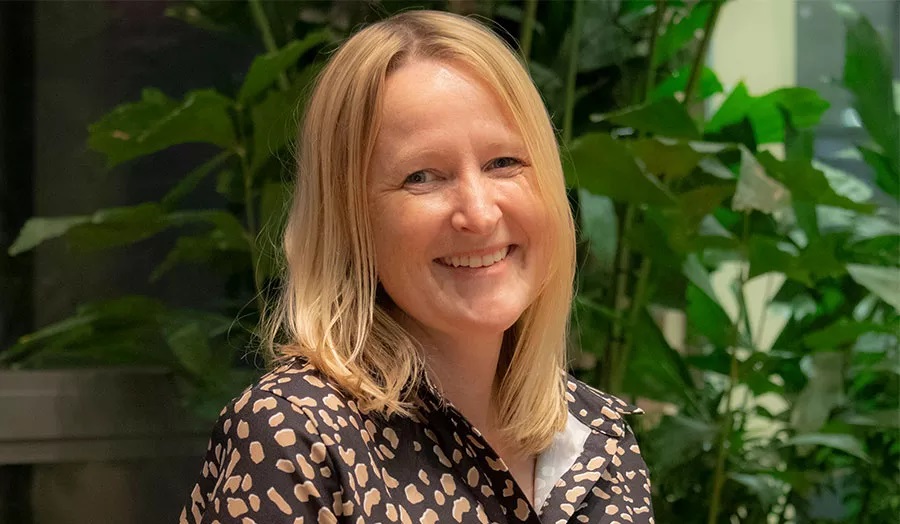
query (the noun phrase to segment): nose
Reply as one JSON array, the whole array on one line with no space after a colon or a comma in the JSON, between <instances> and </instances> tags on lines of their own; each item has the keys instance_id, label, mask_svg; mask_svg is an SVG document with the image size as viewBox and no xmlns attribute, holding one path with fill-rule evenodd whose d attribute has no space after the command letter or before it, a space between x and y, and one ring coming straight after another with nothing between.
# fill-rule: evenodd
<instances>
[{"instance_id":1,"label":"nose","mask_svg":"<svg viewBox=\"0 0 900 524\"><path fill-rule=\"evenodd\" d=\"M494 181L479 170L459 176L456 191L456 203L451 219L452 226L458 231L484 235L492 234L500 219L502 213L498 205Z\"/></svg>"}]
</instances>

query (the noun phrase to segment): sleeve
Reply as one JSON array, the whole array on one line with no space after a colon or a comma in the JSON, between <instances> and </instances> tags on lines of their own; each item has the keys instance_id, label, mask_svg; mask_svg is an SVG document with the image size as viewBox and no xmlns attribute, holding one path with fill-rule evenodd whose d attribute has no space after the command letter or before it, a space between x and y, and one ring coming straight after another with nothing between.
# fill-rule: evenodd
<instances>
[{"instance_id":1,"label":"sleeve","mask_svg":"<svg viewBox=\"0 0 900 524\"><path fill-rule=\"evenodd\" d=\"M179 524L265 524L330 522L334 520L333 504L341 495L341 488L327 448L320 439L315 426L303 411L284 398L258 389L250 389L224 409L212 434L199 480L190 494L190 500L180 515Z\"/></svg>"}]
</instances>

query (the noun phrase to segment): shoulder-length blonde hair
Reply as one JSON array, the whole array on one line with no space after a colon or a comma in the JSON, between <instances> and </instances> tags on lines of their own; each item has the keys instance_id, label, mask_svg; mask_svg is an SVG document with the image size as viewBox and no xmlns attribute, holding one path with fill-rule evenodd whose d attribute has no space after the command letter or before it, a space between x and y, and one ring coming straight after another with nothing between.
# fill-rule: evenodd
<instances>
[{"instance_id":1,"label":"shoulder-length blonde hair","mask_svg":"<svg viewBox=\"0 0 900 524\"><path fill-rule=\"evenodd\" d=\"M322 71L307 106L299 137L297 182L284 236L285 276L281 296L266 325L263 343L275 361L298 356L307 360L353 397L362 410L407 416L417 408L416 390L424 378L423 360L417 342L387 314L379 288L366 195L369 164L379 126L385 78L406 63L419 59L444 60L464 64L490 86L512 116L531 156L539 195L549 210L553 258L538 296L506 335L498 373L498 425L505 441L524 451L539 453L564 426L567 415L564 381L567 329L573 286L575 251L574 226L566 195L558 149L552 125L538 92L514 52L497 36L471 19L443 12L410 11L370 25L345 41Z\"/></svg>"}]
</instances>

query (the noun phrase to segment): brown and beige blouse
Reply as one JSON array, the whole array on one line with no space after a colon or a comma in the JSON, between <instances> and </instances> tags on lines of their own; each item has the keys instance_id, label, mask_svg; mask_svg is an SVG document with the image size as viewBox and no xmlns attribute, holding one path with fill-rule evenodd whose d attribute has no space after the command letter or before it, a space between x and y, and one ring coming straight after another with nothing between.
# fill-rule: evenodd
<instances>
[{"instance_id":1,"label":"brown and beige blouse","mask_svg":"<svg viewBox=\"0 0 900 524\"><path fill-rule=\"evenodd\" d=\"M530 505L508 469L479 432L460 413L425 386L420 393L424 406L416 418L393 417L388 420L358 411L357 406L311 366L295 361L269 373L223 410L211 437L201 476L180 516L180 523L228 524L399 523L653 523L649 476L635 439L621 415L640 412L616 398L599 392L572 378L567 381L568 425L537 459L534 490L535 506Z\"/></svg>"}]
</instances>

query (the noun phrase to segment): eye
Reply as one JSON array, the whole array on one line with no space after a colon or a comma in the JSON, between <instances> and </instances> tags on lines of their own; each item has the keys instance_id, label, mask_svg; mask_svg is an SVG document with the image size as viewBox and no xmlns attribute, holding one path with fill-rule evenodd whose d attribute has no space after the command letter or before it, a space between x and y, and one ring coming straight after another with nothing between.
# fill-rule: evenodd
<instances>
[{"instance_id":1,"label":"eye","mask_svg":"<svg viewBox=\"0 0 900 524\"><path fill-rule=\"evenodd\" d=\"M433 181L433 176L426 171L417 171L407 176L404 180L404 185L414 185L421 184Z\"/></svg>"},{"instance_id":2,"label":"eye","mask_svg":"<svg viewBox=\"0 0 900 524\"><path fill-rule=\"evenodd\" d=\"M488 165L488 169L505 169L522 165L522 161L518 159L511 157L500 157L490 161Z\"/></svg>"}]
</instances>

